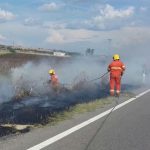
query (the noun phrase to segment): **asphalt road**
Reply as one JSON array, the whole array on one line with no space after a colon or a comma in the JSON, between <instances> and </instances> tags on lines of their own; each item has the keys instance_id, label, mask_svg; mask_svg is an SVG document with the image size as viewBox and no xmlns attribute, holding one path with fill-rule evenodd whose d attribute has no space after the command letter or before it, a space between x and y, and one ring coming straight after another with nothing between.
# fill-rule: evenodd
<instances>
[{"instance_id":1,"label":"asphalt road","mask_svg":"<svg viewBox=\"0 0 150 150\"><path fill-rule=\"evenodd\" d=\"M104 117L67 136L56 142L42 149L45 150L101 150L150 150L150 92L149 92L124 106L116 110L109 116L105 122L104 121L107 116ZM26 150L31 147L40 143L78 124L98 114L113 106L108 106L108 108L105 108L79 116L71 120L66 121L56 126L52 127L48 126L44 128L36 129L29 133L23 135L11 137L1 140L0 141L0 150ZM98 128L103 124L101 130L97 134ZM91 138L97 133L95 138L91 142ZM91 143L88 148L87 146L90 141Z\"/></svg>"}]
</instances>

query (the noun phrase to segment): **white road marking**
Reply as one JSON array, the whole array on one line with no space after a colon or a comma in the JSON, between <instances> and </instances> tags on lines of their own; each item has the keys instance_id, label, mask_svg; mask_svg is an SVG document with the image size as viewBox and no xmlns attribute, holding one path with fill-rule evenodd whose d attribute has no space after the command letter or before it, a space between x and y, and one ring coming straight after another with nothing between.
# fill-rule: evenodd
<instances>
[{"instance_id":1,"label":"white road marking","mask_svg":"<svg viewBox=\"0 0 150 150\"><path fill-rule=\"evenodd\" d=\"M108 110L88 120L84 122L69 129L55 136L48 139L47 140L40 143L26 150L41 150L41 149L46 147L65 137L76 131L77 131L82 128L96 121L105 116L111 112L113 108L112 108ZM114 111L124 106L140 97L148 93L149 91L150 93L150 89L147 90L141 93L135 97L128 100L116 106L114 110L112 111Z\"/></svg>"}]
</instances>

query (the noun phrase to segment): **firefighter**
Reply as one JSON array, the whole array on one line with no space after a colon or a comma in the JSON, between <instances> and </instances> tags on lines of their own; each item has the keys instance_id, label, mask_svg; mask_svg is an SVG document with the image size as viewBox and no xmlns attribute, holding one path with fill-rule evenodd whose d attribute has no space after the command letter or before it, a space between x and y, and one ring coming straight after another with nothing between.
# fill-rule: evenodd
<instances>
[{"instance_id":1,"label":"firefighter","mask_svg":"<svg viewBox=\"0 0 150 150\"><path fill-rule=\"evenodd\" d=\"M110 73L110 95L113 96L114 96L115 92L115 88L116 90L116 95L118 96L120 95L121 87L121 77L122 77L125 70L125 66L120 60L120 56L117 54L116 53L113 57L113 61L109 64L108 69L108 70Z\"/></svg>"},{"instance_id":2,"label":"firefighter","mask_svg":"<svg viewBox=\"0 0 150 150\"><path fill-rule=\"evenodd\" d=\"M59 85L58 78L56 74L54 69L50 69L49 72L50 76L50 80L49 81L54 91L57 91Z\"/></svg>"}]
</instances>

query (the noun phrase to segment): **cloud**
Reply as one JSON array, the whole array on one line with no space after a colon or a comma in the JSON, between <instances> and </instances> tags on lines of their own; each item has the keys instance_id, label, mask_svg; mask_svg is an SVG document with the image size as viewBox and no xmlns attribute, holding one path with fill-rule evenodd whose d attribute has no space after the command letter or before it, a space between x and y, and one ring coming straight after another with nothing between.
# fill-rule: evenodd
<instances>
[{"instance_id":1,"label":"cloud","mask_svg":"<svg viewBox=\"0 0 150 150\"><path fill-rule=\"evenodd\" d=\"M118 9L118 10L116 9L112 6L107 4L105 7L100 9L100 15L93 18L94 23L98 26L101 24L104 24L110 21L117 21L118 18L118 20L122 19L125 19L133 15L134 13L134 7L130 7L124 10Z\"/></svg>"},{"instance_id":2,"label":"cloud","mask_svg":"<svg viewBox=\"0 0 150 150\"><path fill-rule=\"evenodd\" d=\"M2 41L6 40L6 37L0 34L0 41Z\"/></svg>"},{"instance_id":3,"label":"cloud","mask_svg":"<svg viewBox=\"0 0 150 150\"><path fill-rule=\"evenodd\" d=\"M112 6L108 4L99 8L101 9L99 10L100 14L94 17L90 20L85 21L85 25L89 26L89 28L102 29L102 30L114 28L126 25L127 23L127 19L129 19L135 12L135 8L130 6L126 9L116 9Z\"/></svg>"},{"instance_id":4,"label":"cloud","mask_svg":"<svg viewBox=\"0 0 150 150\"><path fill-rule=\"evenodd\" d=\"M150 33L150 28L148 27L135 27L128 26L130 27L126 27L119 29L108 31L94 31L92 32L97 32L98 35L97 38L91 40L91 47L95 48L96 49L101 49L101 52L107 55L111 55L115 53L118 53L123 55L124 56L128 56L128 58L130 54L130 58L135 56L136 57L138 58L140 56L144 57L145 56L150 56L149 53L150 53L149 51L150 43L149 45ZM111 44L108 40L108 39L112 39L111 42ZM95 46L94 44L95 42Z\"/></svg>"},{"instance_id":5,"label":"cloud","mask_svg":"<svg viewBox=\"0 0 150 150\"><path fill-rule=\"evenodd\" d=\"M35 18L30 17L25 19L23 24L26 26L34 26L41 25L42 24L40 20L39 19L35 19Z\"/></svg>"},{"instance_id":6,"label":"cloud","mask_svg":"<svg viewBox=\"0 0 150 150\"><path fill-rule=\"evenodd\" d=\"M62 29L66 28L66 24L64 23L59 22L61 23L58 22L53 22L47 21L43 23L43 28L54 29Z\"/></svg>"},{"instance_id":7,"label":"cloud","mask_svg":"<svg viewBox=\"0 0 150 150\"><path fill-rule=\"evenodd\" d=\"M112 6L108 4L104 7L105 8L100 9L100 16L95 17L95 19L99 19L98 18L105 20L105 19L109 19L124 18L129 17L134 14L134 7L128 7L128 8L124 10L118 9L116 9Z\"/></svg>"},{"instance_id":8,"label":"cloud","mask_svg":"<svg viewBox=\"0 0 150 150\"><path fill-rule=\"evenodd\" d=\"M81 18L83 17L82 16L78 18L73 19L65 23L65 28L72 29L80 29L97 30L112 30L121 28L127 26L132 25L133 27L133 22L137 22L136 19L137 19L135 11L136 10L135 7L130 6L126 8L116 8L108 4L105 5L98 6L91 8L93 9L89 8L88 12L92 12L86 17ZM95 14L96 12L96 16Z\"/></svg>"},{"instance_id":9,"label":"cloud","mask_svg":"<svg viewBox=\"0 0 150 150\"><path fill-rule=\"evenodd\" d=\"M55 30L50 32L50 35L47 37L46 42L51 43L72 43L77 42L88 41L92 39L94 37L98 35L94 33L96 32L88 31L90 30L79 29L75 30L67 29L63 29L61 30L57 30L57 31Z\"/></svg>"},{"instance_id":10,"label":"cloud","mask_svg":"<svg viewBox=\"0 0 150 150\"><path fill-rule=\"evenodd\" d=\"M58 10L61 6L57 4L54 2L50 3L48 3L44 4L38 8L41 10L44 11L53 11Z\"/></svg>"},{"instance_id":11,"label":"cloud","mask_svg":"<svg viewBox=\"0 0 150 150\"><path fill-rule=\"evenodd\" d=\"M150 43L148 42L150 38L150 28L148 27L126 27L121 30L119 30L114 34L113 35L116 39L118 42L116 46L121 47L125 47L136 46L140 47L141 45L141 47ZM120 40L120 45L119 43Z\"/></svg>"},{"instance_id":12,"label":"cloud","mask_svg":"<svg viewBox=\"0 0 150 150\"><path fill-rule=\"evenodd\" d=\"M0 22L3 22L13 20L15 17L15 15L11 12L4 10L3 11L0 7Z\"/></svg>"},{"instance_id":13,"label":"cloud","mask_svg":"<svg viewBox=\"0 0 150 150\"><path fill-rule=\"evenodd\" d=\"M142 7L144 6L140 7L140 11L143 12L145 12L149 9L146 7Z\"/></svg>"},{"instance_id":14,"label":"cloud","mask_svg":"<svg viewBox=\"0 0 150 150\"><path fill-rule=\"evenodd\" d=\"M65 41L65 39L63 35L56 31L53 31L50 36L46 39L46 42L51 43L64 43Z\"/></svg>"},{"instance_id":15,"label":"cloud","mask_svg":"<svg viewBox=\"0 0 150 150\"><path fill-rule=\"evenodd\" d=\"M146 56L148 53L150 45L149 46L150 32L150 28L148 27L135 27L129 26L123 28L112 30L107 31L105 30L98 30L100 31L94 30L75 29L73 30L69 29L65 29L49 31L49 35L46 40L47 44L53 45L57 50L59 46L60 48L65 49L64 47L66 46L68 50L69 49L73 49L78 51L78 52L89 47L93 48L98 52L96 53L107 55L113 55L114 53L118 53L124 56L127 56L131 54L131 56L137 55L138 58L141 55ZM108 39L112 39L112 40L109 46Z\"/></svg>"}]
</instances>

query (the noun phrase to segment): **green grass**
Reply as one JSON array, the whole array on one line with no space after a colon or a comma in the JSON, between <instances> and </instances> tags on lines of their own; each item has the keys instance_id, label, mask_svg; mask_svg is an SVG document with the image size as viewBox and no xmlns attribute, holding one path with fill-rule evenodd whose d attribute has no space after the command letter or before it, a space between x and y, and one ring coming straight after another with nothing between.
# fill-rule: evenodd
<instances>
[{"instance_id":1,"label":"green grass","mask_svg":"<svg viewBox=\"0 0 150 150\"><path fill-rule=\"evenodd\" d=\"M49 117L48 122L49 122L48 125L55 125L60 122L65 120L73 118L75 115L82 114L87 112L91 112L97 109L102 108L107 105L110 104L114 101L114 98L112 97L108 97L101 99L97 99L91 102L80 104L78 104L72 107L67 111L65 111L58 113L56 113L52 116L54 117ZM126 99L128 99L135 96L133 93L125 92L121 95Z\"/></svg>"}]
</instances>

